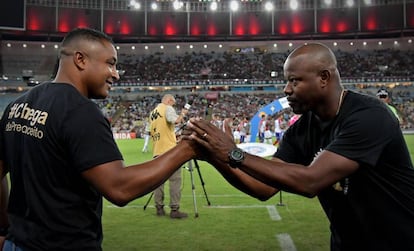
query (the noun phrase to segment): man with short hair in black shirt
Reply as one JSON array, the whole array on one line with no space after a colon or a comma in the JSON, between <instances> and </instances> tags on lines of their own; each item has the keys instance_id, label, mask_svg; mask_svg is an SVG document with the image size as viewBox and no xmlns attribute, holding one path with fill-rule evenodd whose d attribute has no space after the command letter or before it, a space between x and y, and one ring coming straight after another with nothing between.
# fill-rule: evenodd
<instances>
[{"instance_id":1,"label":"man with short hair in black shirt","mask_svg":"<svg viewBox=\"0 0 414 251\"><path fill-rule=\"evenodd\" d=\"M110 87L119 77L116 67L117 59L117 52L110 38L101 32L84 28L80 28L68 33L61 45L58 73L53 81L40 84L18 98L7 107L0 123L0 168L1 178L10 173L11 186L8 209L9 225L4 250L13 250L18 249L34 251L54 250L67 250L100 251L102 242L102 196L118 206L124 206L129 202L154 190L185 163L196 156L190 141L181 141L172 149L155 159L144 163L125 167L121 154L114 140L109 122L91 98L98 99L107 97ZM0 217L4 215L7 203L1 203ZM4 245L0 238L0 247Z\"/></svg>"},{"instance_id":2,"label":"man with short hair in black shirt","mask_svg":"<svg viewBox=\"0 0 414 251\"><path fill-rule=\"evenodd\" d=\"M374 97L346 90L342 86L335 56L329 48L319 43L311 43L295 49L288 57L284 65L284 74L287 81L284 91L292 111L301 116L286 132L272 160L265 159L246 153L237 148L231 137L204 121L192 119L188 125L197 135L192 134L189 138L198 142L206 151L207 160L234 186L248 194L261 200L266 200L281 190L309 197L317 196L330 222L332 251L385 250L414 250L414 170L408 149L397 119L391 111L379 100Z\"/></svg>"}]
</instances>

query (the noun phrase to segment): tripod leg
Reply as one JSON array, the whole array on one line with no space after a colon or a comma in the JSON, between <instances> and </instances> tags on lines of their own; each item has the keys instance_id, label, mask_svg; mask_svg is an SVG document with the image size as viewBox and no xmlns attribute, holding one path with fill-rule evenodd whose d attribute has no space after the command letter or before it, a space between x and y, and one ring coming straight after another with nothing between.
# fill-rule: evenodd
<instances>
[{"instance_id":1,"label":"tripod leg","mask_svg":"<svg viewBox=\"0 0 414 251\"><path fill-rule=\"evenodd\" d=\"M282 191L279 191L279 203L276 205L280 206L284 206L283 202L282 201Z\"/></svg>"},{"instance_id":2,"label":"tripod leg","mask_svg":"<svg viewBox=\"0 0 414 251\"><path fill-rule=\"evenodd\" d=\"M190 160L188 163L188 167L190 174L192 190L193 202L195 212L195 216L197 219L198 215L198 212L196 200L195 189L194 179L193 174L193 170L192 163Z\"/></svg>"},{"instance_id":3,"label":"tripod leg","mask_svg":"<svg viewBox=\"0 0 414 251\"><path fill-rule=\"evenodd\" d=\"M198 172L199 177L201 182L205 197L207 201L208 206L212 205L211 204L208 198L208 196L204 185L205 185L204 181L201 174L199 165L198 164L197 160L194 159L194 161L196 168Z\"/></svg>"},{"instance_id":4,"label":"tripod leg","mask_svg":"<svg viewBox=\"0 0 414 251\"><path fill-rule=\"evenodd\" d=\"M146 209L151 200L153 196L154 192L152 192L149 198L143 208L143 210L147 210Z\"/></svg>"}]
</instances>

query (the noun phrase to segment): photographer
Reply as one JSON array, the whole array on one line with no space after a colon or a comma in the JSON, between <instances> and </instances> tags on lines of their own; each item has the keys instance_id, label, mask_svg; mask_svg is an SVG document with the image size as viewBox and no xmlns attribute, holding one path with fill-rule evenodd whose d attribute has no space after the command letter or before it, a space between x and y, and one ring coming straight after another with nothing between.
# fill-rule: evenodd
<instances>
[{"instance_id":1,"label":"photographer","mask_svg":"<svg viewBox=\"0 0 414 251\"><path fill-rule=\"evenodd\" d=\"M176 102L175 98L170 94L165 94L162 98L161 102L155 109L151 111L149 118L150 122L150 130L153 141L153 157L155 158L177 145L177 141L175 131L175 126L184 123L184 116L188 113L188 109L184 108L182 109L180 114L177 114L173 107ZM181 170L178 169L169 179L170 203L170 218L177 219L185 218L188 216L186 213L179 211L181 195L181 185L182 179L181 174ZM162 216L166 215L164 208L164 184L161 184L158 188L154 190L154 198L157 216Z\"/></svg>"}]
</instances>

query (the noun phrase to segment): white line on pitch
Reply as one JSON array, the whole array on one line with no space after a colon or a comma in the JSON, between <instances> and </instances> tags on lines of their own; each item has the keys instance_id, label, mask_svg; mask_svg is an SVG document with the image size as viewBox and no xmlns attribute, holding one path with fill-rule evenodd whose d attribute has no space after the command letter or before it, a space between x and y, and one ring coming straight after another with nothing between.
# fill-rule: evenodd
<instances>
[{"instance_id":1,"label":"white line on pitch","mask_svg":"<svg viewBox=\"0 0 414 251\"><path fill-rule=\"evenodd\" d=\"M208 194L208 197L226 198L229 197L246 197L246 195L244 194L219 194L221 195L217 194ZM183 194L181 197L192 197L192 195ZM196 197L205 197L205 195L204 195L198 194L200 195L196 195Z\"/></svg>"},{"instance_id":2,"label":"white line on pitch","mask_svg":"<svg viewBox=\"0 0 414 251\"><path fill-rule=\"evenodd\" d=\"M241 209L248 208L267 208L270 217L272 221L277 221L281 220L281 217L278 212L275 206L273 205L241 205L235 206L225 205L221 205L213 206L215 205L211 206L205 206L203 207L210 208L224 208L229 209L236 208L234 209L241 208ZM133 208L143 207L144 206L136 205L127 205L121 208ZM121 207L116 206L111 204L112 205L107 205L108 208L119 208ZM152 205L148 205L148 207L153 207Z\"/></svg>"},{"instance_id":3,"label":"white line on pitch","mask_svg":"<svg viewBox=\"0 0 414 251\"><path fill-rule=\"evenodd\" d=\"M277 234L276 237L278 241L282 251L295 251L297 250L289 234L285 233L281 233L283 234Z\"/></svg>"},{"instance_id":4,"label":"white line on pitch","mask_svg":"<svg viewBox=\"0 0 414 251\"><path fill-rule=\"evenodd\" d=\"M211 205L209 206L204 206L202 207L209 208L249 208L264 208L273 207L275 206L265 205ZM112 208L136 208L143 207L143 205L127 205L122 207L118 207L118 206L111 204L109 204L105 207ZM152 205L148 205L148 207L155 207ZM277 213L276 209L274 209L276 212Z\"/></svg>"},{"instance_id":5,"label":"white line on pitch","mask_svg":"<svg viewBox=\"0 0 414 251\"><path fill-rule=\"evenodd\" d=\"M281 217L278 212L275 206L273 205L268 205L270 206L266 206L271 219L274 221L278 221L281 220Z\"/></svg>"},{"instance_id":6,"label":"white line on pitch","mask_svg":"<svg viewBox=\"0 0 414 251\"><path fill-rule=\"evenodd\" d=\"M215 205L217 206L212 205L210 206L204 206L202 207L209 208L264 208L269 207L266 205L242 205L238 206L222 205ZM143 207L143 205L128 205L121 207L115 206L117 205L110 204L105 207L112 208L134 208ZM148 205L148 207L155 207L152 205Z\"/></svg>"},{"instance_id":7,"label":"white line on pitch","mask_svg":"<svg viewBox=\"0 0 414 251\"><path fill-rule=\"evenodd\" d=\"M264 208L268 206L266 205L216 205L218 206L210 205L212 206L208 206L208 208Z\"/></svg>"}]
</instances>

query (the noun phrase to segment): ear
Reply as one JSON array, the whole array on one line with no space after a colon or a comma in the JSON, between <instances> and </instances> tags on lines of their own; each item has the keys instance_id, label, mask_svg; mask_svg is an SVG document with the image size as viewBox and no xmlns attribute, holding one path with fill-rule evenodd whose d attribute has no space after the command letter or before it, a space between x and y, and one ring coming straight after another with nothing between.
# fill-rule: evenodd
<instances>
[{"instance_id":1,"label":"ear","mask_svg":"<svg viewBox=\"0 0 414 251\"><path fill-rule=\"evenodd\" d=\"M73 60L75 65L77 68L82 70L85 69L86 59L86 55L83 53L79 51L76 51L73 56Z\"/></svg>"},{"instance_id":2,"label":"ear","mask_svg":"<svg viewBox=\"0 0 414 251\"><path fill-rule=\"evenodd\" d=\"M331 75L329 70L322 70L320 73L321 82L323 85L327 85L327 84L329 81L331 76L329 75Z\"/></svg>"}]
</instances>

